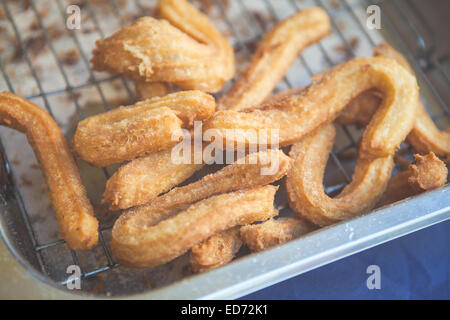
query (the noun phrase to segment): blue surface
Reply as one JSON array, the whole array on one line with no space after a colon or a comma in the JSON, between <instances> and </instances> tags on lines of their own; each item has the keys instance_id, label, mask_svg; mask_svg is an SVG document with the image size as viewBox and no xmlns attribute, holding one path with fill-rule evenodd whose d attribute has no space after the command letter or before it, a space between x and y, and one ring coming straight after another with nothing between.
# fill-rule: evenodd
<instances>
[{"instance_id":1,"label":"blue surface","mask_svg":"<svg viewBox=\"0 0 450 320\"><path fill-rule=\"evenodd\" d=\"M293 278L277 284L244 297L241 299L450 299L450 220L438 224L378 246ZM369 290L366 283L369 276L366 272L368 265L379 265L381 272L381 289Z\"/></svg>"}]
</instances>

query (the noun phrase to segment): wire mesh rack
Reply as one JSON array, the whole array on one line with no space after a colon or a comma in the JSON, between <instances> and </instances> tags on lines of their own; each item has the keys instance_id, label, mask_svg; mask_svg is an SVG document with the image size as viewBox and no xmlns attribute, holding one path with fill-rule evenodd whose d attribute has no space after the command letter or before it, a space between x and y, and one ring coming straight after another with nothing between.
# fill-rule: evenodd
<instances>
[{"instance_id":1,"label":"wire mesh rack","mask_svg":"<svg viewBox=\"0 0 450 320\"><path fill-rule=\"evenodd\" d=\"M414 1L394 1L318 0L309 1L289 0L278 1L270 0L193 1L201 9L208 13L223 33L227 35L234 46L238 62L248 61L258 40L273 24L300 9L315 6L325 8L331 17L333 32L332 36L304 51L277 87L276 91L307 85L312 76L348 59L362 55L370 55L370 48L384 39L383 31L388 30L390 41L401 50L412 64L421 82L422 93L426 92L426 106L433 106L429 111L435 121L442 126L448 124L449 111L445 95L432 82L437 80L428 76L430 69L448 88L449 81L447 56L435 56L438 46L429 26ZM131 82L126 79L92 71L89 61L92 47L87 49L86 43L93 45L93 39L106 36L140 16L151 14L156 2L140 0L130 1L109 0L101 1L78 1L74 3L81 7L84 27L90 30L86 33L65 28L61 31L72 56L78 57L76 69L59 52L60 44L55 38L55 32L47 21L49 13L43 1L14 1L1 0L0 4L1 24L10 34L9 41L14 44L15 52L8 56L0 51L0 90L6 90L23 95L31 101L40 102L55 119L60 122L60 108L56 111L55 105L65 94L74 108L76 122L94 113L109 110L119 103L110 98L111 87L121 95L120 104L132 104L136 99ZM64 240L43 241L37 234L36 221L24 200L23 179L15 170L14 159L9 157L7 135L3 133L0 146L3 164L9 185L3 185L3 197L14 199L20 212L19 218L28 239L24 240L31 249L20 249L33 266L62 286L68 281L60 276L64 270L55 271L54 263L58 260L63 267L73 264L81 267L81 278L98 280L98 274L114 272L119 266L110 251L108 239L112 221L101 223L98 249L93 255L67 250ZM352 164L343 160L343 153L356 149L360 131L352 127L338 126L342 139L331 154L328 172L335 171L335 177L325 182L327 193L332 194L339 190L351 180ZM180 272L181 276L164 280L159 284L148 283L129 289L109 289L96 292L109 295L132 293L170 283L190 274L184 266ZM375 4L383 7L382 32L366 29L366 7ZM69 1L57 0L52 3L52 15L56 16L57 24L65 26ZM98 95L100 107L90 111L80 100L80 93L84 90ZM34 51L36 46L48 48L47 57L54 68L47 74L46 67L41 67ZM28 79L34 83L25 95L21 87L20 68L14 69L16 61L28 70ZM32 19L37 36L30 38L18 17ZM393 22L399 19L407 27L413 42L406 42ZM59 77L58 85L48 86L42 78ZM110 176L114 168L100 169L104 181ZM105 29L105 17L116 22ZM41 43L36 44L29 40L37 37ZM82 79L72 76L81 71ZM167 269L162 269L156 272L160 275ZM89 290L96 290L94 284ZM83 169L87 165L79 164ZM414 16L406 15L406 11Z\"/></svg>"}]
</instances>

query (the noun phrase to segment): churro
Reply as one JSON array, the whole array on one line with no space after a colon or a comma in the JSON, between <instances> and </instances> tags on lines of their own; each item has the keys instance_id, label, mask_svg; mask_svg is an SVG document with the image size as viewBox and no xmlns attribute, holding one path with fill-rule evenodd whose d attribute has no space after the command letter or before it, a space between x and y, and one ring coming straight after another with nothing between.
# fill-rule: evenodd
<instances>
[{"instance_id":1,"label":"churro","mask_svg":"<svg viewBox=\"0 0 450 320\"><path fill-rule=\"evenodd\" d=\"M60 235L67 243L72 250L88 250L98 243L98 222L94 215L94 210L87 196L76 165L66 140L61 130L49 114L34 104L20 97L9 92L1 92L0 97L0 124L20 131L26 134L28 141L33 149L44 173L45 179L50 191L50 197L56 214Z\"/></svg>"},{"instance_id":2,"label":"churro","mask_svg":"<svg viewBox=\"0 0 450 320\"><path fill-rule=\"evenodd\" d=\"M261 187L214 196L196 203L174 216L151 225L146 221L135 221L132 214L125 214L119 217L114 226L112 232L111 248L116 258L122 265L137 268L147 268L168 262L186 252L195 245L215 234L239 225L249 224L258 221L265 221L278 213L273 206L274 197L277 187L269 185Z\"/></svg>"},{"instance_id":3,"label":"churro","mask_svg":"<svg viewBox=\"0 0 450 320\"><path fill-rule=\"evenodd\" d=\"M187 163L174 163L171 158L172 149L167 149L132 161L123 166L108 179L102 202L109 203L111 210L126 209L134 206L146 204L161 194L168 191L174 186L183 182L203 167L203 164Z\"/></svg>"},{"instance_id":4,"label":"churro","mask_svg":"<svg viewBox=\"0 0 450 320\"><path fill-rule=\"evenodd\" d=\"M254 140L253 132L261 130L273 131L277 129L280 146L288 145L299 141L306 135L321 126L333 121L351 100L366 90L377 87L383 94L384 99L382 104L373 117L364 134L361 144L362 155L366 157L383 157L391 155L411 130L415 120L418 97L418 87L415 79L409 72L392 60L377 57L375 58L356 58L334 68L297 95L292 95L258 109L241 112L230 110L218 111L204 125L204 130L213 129L227 144L240 143L248 145L262 143ZM227 137L227 129L242 129L242 134L231 139Z\"/></svg>"},{"instance_id":5,"label":"churro","mask_svg":"<svg viewBox=\"0 0 450 320\"><path fill-rule=\"evenodd\" d=\"M140 216L144 219L160 221L167 218L188 205L215 195L264 185L278 180L287 174L292 164L292 160L280 150L268 150L250 154L230 165L212 174L208 175L197 181L182 187L175 188L165 194L150 201L148 204L130 209L127 212L135 218Z\"/></svg>"},{"instance_id":6,"label":"churro","mask_svg":"<svg viewBox=\"0 0 450 320\"><path fill-rule=\"evenodd\" d=\"M318 41L330 33L330 21L328 16L325 11L317 7L313 7L300 11L288 18L280 22L265 35L260 42L247 68L239 77L227 94L218 101L218 110L223 110L227 109L239 111L258 105L271 93L275 86L284 75L289 67L304 48Z\"/></svg>"},{"instance_id":7,"label":"churro","mask_svg":"<svg viewBox=\"0 0 450 320\"><path fill-rule=\"evenodd\" d=\"M142 101L140 100L145 100L150 99L156 97L160 97L165 96L172 92L170 85L162 82L152 82L138 81L133 82L135 85L136 99Z\"/></svg>"},{"instance_id":8,"label":"churro","mask_svg":"<svg viewBox=\"0 0 450 320\"><path fill-rule=\"evenodd\" d=\"M205 241L193 246L189 255L191 268L195 273L203 272L225 265L233 259L241 247L243 243L240 237L240 227L238 226L212 236Z\"/></svg>"},{"instance_id":9,"label":"churro","mask_svg":"<svg viewBox=\"0 0 450 320\"><path fill-rule=\"evenodd\" d=\"M181 127L191 127L194 120L203 120L211 115L215 108L215 102L213 97L199 91L184 91L170 94L166 96L154 98L140 102L132 106L120 107L111 111L93 116L85 119L79 123L73 141L73 148L80 158L96 166L101 167L124 162L157 151L169 148L178 143L182 136Z\"/></svg>"},{"instance_id":10,"label":"churro","mask_svg":"<svg viewBox=\"0 0 450 320\"><path fill-rule=\"evenodd\" d=\"M417 152L424 154L432 152L439 156L446 157L450 157L450 133L444 130L442 131L437 128L433 121L427 113L425 107L418 99L419 103L416 120L413 128L406 139L407 142L412 145ZM380 93L376 90L372 90L364 93L349 104L344 110L338 118L338 122L345 124L357 124L363 126L368 123L380 104ZM388 58L397 62L412 74L414 74L414 71L403 56L386 43L382 43L374 49L375 56Z\"/></svg>"},{"instance_id":11,"label":"churro","mask_svg":"<svg viewBox=\"0 0 450 320\"><path fill-rule=\"evenodd\" d=\"M107 71L124 75L140 81L153 82L170 82L186 90L197 89L208 92L216 92L220 90L225 82L233 77L235 70L233 49L226 38L220 34L211 22L208 17L184 0L161 0L158 5L159 19L147 17L138 18L131 26L125 27L106 39L97 41L92 60L93 69L99 71Z\"/></svg>"},{"instance_id":12,"label":"churro","mask_svg":"<svg viewBox=\"0 0 450 320\"><path fill-rule=\"evenodd\" d=\"M305 139L291 147L290 156L295 160L286 180L286 187L290 206L297 214L319 226L324 226L362 214L367 212L375 206L385 190L389 181L394 163L392 155L370 159L361 157L361 152L350 184L346 185L338 196L331 198L325 193L322 181L329 153L333 145L335 134L334 126L330 123Z\"/></svg>"},{"instance_id":13,"label":"churro","mask_svg":"<svg viewBox=\"0 0 450 320\"><path fill-rule=\"evenodd\" d=\"M447 181L448 171L446 166L434 153L430 152L429 154L423 156L418 154L415 155L415 161L405 170L399 173L391 179L385 192L380 202L380 205L386 205L421 193L425 191L435 189L443 186Z\"/></svg>"},{"instance_id":14,"label":"churro","mask_svg":"<svg viewBox=\"0 0 450 320\"><path fill-rule=\"evenodd\" d=\"M240 236L242 240L249 247L252 252L258 252L282 244L307 233L315 229L315 227L309 223L297 217L283 217L276 219L270 219L262 223L243 226L240 229Z\"/></svg>"}]
</instances>

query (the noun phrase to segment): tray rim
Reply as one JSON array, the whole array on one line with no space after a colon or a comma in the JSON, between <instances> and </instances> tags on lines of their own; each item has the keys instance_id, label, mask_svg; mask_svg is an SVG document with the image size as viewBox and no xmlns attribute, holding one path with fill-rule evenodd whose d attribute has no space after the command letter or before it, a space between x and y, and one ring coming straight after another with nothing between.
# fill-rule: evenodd
<instances>
[{"instance_id":1,"label":"tray rim","mask_svg":"<svg viewBox=\"0 0 450 320\"><path fill-rule=\"evenodd\" d=\"M36 282L52 287L47 289L56 289L56 293L61 294L61 298L136 299L235 299L282 281L304 273L375 246L444 221L450 219L450 184L443 187L396 203L373 211L367 214L321 229L277 247L258 253L253 253L238 259L223 267L201 274L192 276L169 285L138 294L122 295L111 297L102 296L76 291L70 292L61 288L58 283L41 274L36 270L16 251L5 237L4 226L0 225L0 235L13 257L22 268L21 272L26 276L21 280L30 283ZM23 292L23 297L46 298L45 293L35 292ZM349 235L352 231L354 235L352 239ZM275 254L278 259L272 259ZM2 274L5 278L9 275Z\"/></svg>"}]
</instances>

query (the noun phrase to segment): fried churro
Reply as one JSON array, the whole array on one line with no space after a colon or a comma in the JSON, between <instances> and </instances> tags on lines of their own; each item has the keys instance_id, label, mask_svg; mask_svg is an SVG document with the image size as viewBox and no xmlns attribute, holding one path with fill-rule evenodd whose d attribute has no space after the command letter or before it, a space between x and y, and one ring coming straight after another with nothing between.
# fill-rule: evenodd
<instances>
[{"instance_id":1,"label":"fried churro","mask_svg":"<svg viewBox=\"0 0 450 320\"><path fill-rule=\"evenodd\" d=\"M193 246L189 255L191 268L195 273L203 272L225 265L233 259L241 247L243 243L240 237L240 227L238 226L212 236L205 241Z\"/></svg>"},{"instance_id":2,"label":"fried churro","mask_svg":"<svg viewBox=\"0 0 450 320\"><path fill-rule=\"evenodd\" d=\"M151 82L139 81L135 81L136 100L145 100L150 99L156 97L161 97L165 96L169 94L173 91L170 86L171 85L161 82Z\"/></svg>"},{"instance_id":3,"label":"fried churro","mask_svg":"<svg viewBox=\"0 0 450 320\"><path fill-rule=\"evenodd\" d=\"M352 178L352 182L345 187L337 197L331 198L325 194L323 183L323 177L329 153L333 145L335 134L334 126L330 123L305 139L291 147L290 156L295 160L286 180L286 187L290 206L297 214L319 226L324 226L365 213L374 207L387 187L394 164L393 154L383 157L368 159L361 157L361 152Z\"/></svg>"},{"instance_id":4,"label":"fried churro","mask_svg":"<svg viewBox=\"0 0 450 320\"><path fill-rule=\"evenodd\" d=\"M159 195L169 190L174 186L183 182L203 167L203 164L188 163L187 164L171 162L171 157L172 149L167 149L132 161L123 166L108 179L103 197L102 203L110 203L110 210L126 209L135 206L146 204Z\"/></svg>"},{"instance_id":5,"label":"fried churro","mask_svg":"<svg viewBox=\"0 0 450 320\"><path fill-rule=\"evenodd\" d=\"M280 150L268 150L250 154L230 165L212 174L208 175L197 181L182 187L175 188L163 195L154 199L147 204L130 209L126 212L132 213L134 218L141 216L142 218L154 220L162 220L172 215L178 211L193 203L215 195L264 185L278 180L287 174L291 166L292 160Z\"/></svg>"},{"instance_id":6,"label":"fried churro","mask_svg":"<svg viewBox=\"0 0 450 320\"><path fill-rule=\"evenodd\" d=\"M315 227L306 221L296 217L284 217L276 219L270 219L262 223L243 226L240 229L240 236L242 240L249 247L252 252L258 252L287 242L311 231L315 229Z\"/></svg>"},{"instance_id":7,"label":"fried churro","mask_svg":"<svg viewBox=\"0 0 450 320\"><path fill-rule=\"evenodd\" d=\"M220 90L225 82L233 77L235 70L233 49L226 38L220 34L211 22L208 17L184 0L161 0L158 5L158 12L161 19L146 17L139 18L131 26L125 27L106 39L97 41L92 60L93 69L99 71L107 71L124 75L140 81L153 82L166 82L173 83L185 90L197 89L208 92L216 92Z\"/></svg>"},{"instance_id":8,"label":"fried churro","mask_svg":"<svg viewBox=\"0 0 450 320\"><path fill-rule=\"evenodd\" d=\"M418 87L415 79L409 72L392 60L377 57L375 58L356 58L334 68L297 95L292 95L258 109L241 112L230 110L216 112L204 125L205 130L214 129L218 136L231 145L235 143L243 143L249 145L256 143L252 134L245 134L261 130L277 130L281 146L292 144L300 140L306 135L321 126L333 121L349 102L364 91L373 88L378 88L383 94L384 99L364 133L361 145L363 157L381 157L391 155L411 130L415 120L418 97ZM242 135L227 139L227 129L242 129Z\"/></svg>"},{"instance_id":9,"label":"fried churro","mask_svg":"<svg viewBox=\"0 0 450 320\"><path fill-rule=\"evenodd\" d=\"M419 106L416 119L414 126L406 140L418 153L426 154L433 151L436 155L446 157L450 156L450 133L446 131L442 131L437 128L433 121L427 113L423 104L418 100ZM380 93L376 90L372 90L363 94L359 97L355 98L341 114L337 121L344 124L357 124L363 126L367 124L380 105ZM382 43L374 49L375 56L389 58L399 63L413 75L414 71L403 56L386 43Z\"/></svg>"},{"instance_id":10,"label":"fried churro","mask_svg":"<svg viewBox=\"0 0 450 320\"><path fill-rule=\"evenodd\" d=\"M169 148L178 143L182 136L181 131L182 126L187 127L191 126L194 120L203 120L211 115L215 108L215 102L213 97L199 91L185 91L154 98L140 102L132 106L120 107L110 111L87 118L79 123L73 140L74 149L80 158L96 166L101 167L124 162L157 151Z\"/></svg>"},{"instance_id":11,"label":"fried churro","mask_svg":"<svg viewBox=\"0 0 450 320\"><path fill-rule=\"evenodd\" d=\"M277 187L269 185L261 187L214 196L196 203L171 218L152 224L148 220L140 221L133 219L133 214L125 214L119 217L114 226L112 232L111 248L116 258L122 265L135 268L146 268L166 263L188 251L192 247L215 234L239 225L248 224L258 221L264 221L278 214L273 205L274 197Z\"/></svg>"},{"instance_id":12,"label":"fried churro","mask_svg":"<svg viewBox=\"0 0 450 320\"><path fill-rule=\"evenodd\" d=\"M429 154L423 156L418 154L415 155L415 161L405 170L401 172L391 179L385 192L380 202L380 205L385 205L413 196L421 193L425 191L435 189L443 186L447 182L448 170L444 162L441 161L434 153L430 152Z\"/></svg>"},{"instance_id":13,"label":"fried churro","mask_svg":"<svg viewBox=\"0 0 450 320\"><path fill-rule=\"evenodd\" d=\"M218 101L218 110L223 110L227 109L239 111L258 105L271 93L275 86L284 75L289 67L294 61L302 50L308 46L318 41L330 33L330 21L328 16L325 11L316 7L300 11L288 18L280 22L262 38L246 70L241 74L228 93Z\"/></svg>"},{"instance_id":14,"label":"fried churro","mask_svg":"<svg viewBox=\"0 0 450 320\"><path fill-rule=\"evenodd\" d=\"M61 130L49 114L34 104L20 97L9 92L1 92L0 97L0 124L20 131L26 134L28 141L33 149L44 173L45 179L50 191L50 197L56 214L60 235L67 243L72 250L88 250L98 243L98 222L94 215L94 210L87 196L76 165L66 140Z\"/></svg>"}]
</instances>

